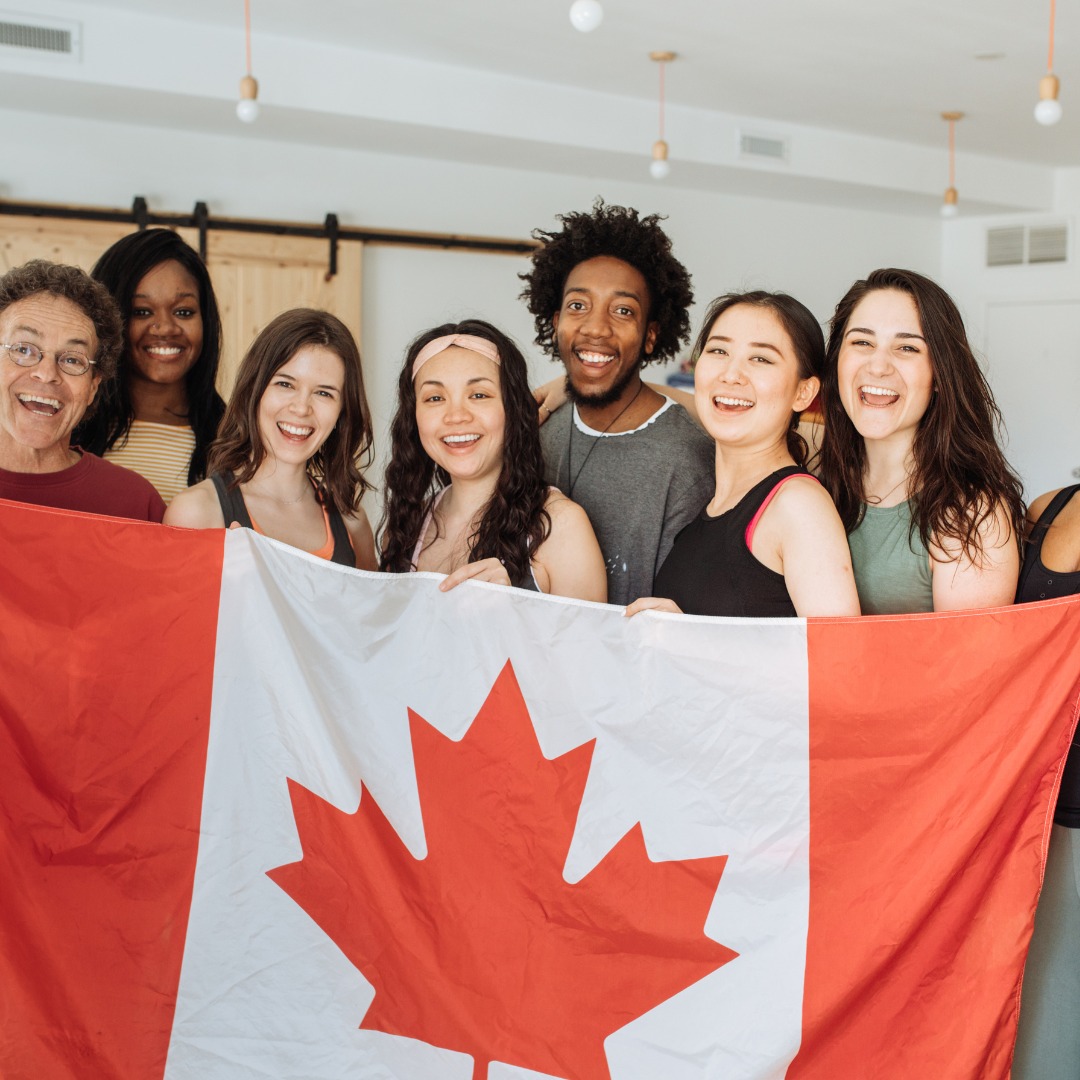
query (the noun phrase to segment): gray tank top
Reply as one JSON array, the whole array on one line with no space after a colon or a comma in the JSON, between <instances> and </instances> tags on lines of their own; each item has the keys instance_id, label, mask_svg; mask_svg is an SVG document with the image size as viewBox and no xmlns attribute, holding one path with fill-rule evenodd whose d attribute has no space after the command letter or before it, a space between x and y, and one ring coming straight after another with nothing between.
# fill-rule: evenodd
<instances>
[{"instance_id":1,"label":"gray tank top","mask_svg":"<svg viewBox=\"0 0 1080 1080\"><path fill-rule=\"evenodd\" d=\"M848 535L854 575L863 614L897 614L933 611L933 594L929 555L917 531L910 535L911 513L909 501L893 507L884 508L866 505L861 523Z\"/></svg>"}]
</instances>

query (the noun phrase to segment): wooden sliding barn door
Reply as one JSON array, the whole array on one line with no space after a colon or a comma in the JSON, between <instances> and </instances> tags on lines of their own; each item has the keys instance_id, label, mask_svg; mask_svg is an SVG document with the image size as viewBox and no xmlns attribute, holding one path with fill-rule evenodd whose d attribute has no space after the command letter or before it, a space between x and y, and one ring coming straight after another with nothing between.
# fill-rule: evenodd
<instances>
[{"instance_id":1,"label":"wooden sliding barn door","mask_svg":"<svg viewBox=\"0 0 1080 1080\"><path fill-rule=\"evenodd\" d=\"M337 314L360 341L362 244L357 241L339 241L337 274L328 281L329 242L319 239L229 232L210 230L207 241L207 261L221 313L223 328L223 348L217 385L228 399L242 355L257 333L277 314L292 307L314 307ZM0 268L5 270L37 257L78 265L89 271L103 250L132 230L130 225L32 217L0 217ZM192 229L177 229L178 235L197 248L197 232Z\"/></svg>"},{"instance_id":2,"label":"wooden sliding barn door","mask_svg":"<svg viewBox=\"0 0 1080 1080\"><path fill-rule=\"evenodd\" d=\"M329 245L326 240L211 231L208 237L207 263L213 280L223 321L223 349L218 381L222 394L227 397L233 386L239 362L255 335L277 314L292 307L314 307L338 315L360 342L361 294L361 242L339 241L337 274L328 281Z\"/></svg>"}]
</instances>

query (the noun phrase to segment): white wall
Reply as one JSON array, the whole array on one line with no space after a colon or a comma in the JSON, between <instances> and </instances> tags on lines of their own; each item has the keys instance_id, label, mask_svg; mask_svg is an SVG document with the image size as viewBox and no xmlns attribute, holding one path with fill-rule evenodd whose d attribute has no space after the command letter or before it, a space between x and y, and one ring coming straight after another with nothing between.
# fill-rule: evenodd
<instances>
[{"instance_id":1,"label":"white wall","mask_svg":"<svg viewBox=\"0 0 1080 1080\"><path fill-rule=\"evenodd\" d=\"M0 109L7 165L0 186L0 198L127 208L136 194L146 196L153 211L184 212L201 199L218 215L317 222L332 211L347 225L523 238L536 226L552 227L559 211L587 208L596 196L666 214L676 253L690 269L701 303L726 290L754 287L786 290L804 301L823 321L851 282L877 266L899 265L939 275L941 223L935 218L708 193L676 187L677 165L669 182L628 184L563 175L266 141L249 136L232 138L151 125L168 122L170 117L147 115L147 126L68 119L50 114ZM517 297L525 258L372 245L365 254L363 353L380 436L389 420L395 379L405 346L418 331L446 319L479 314L501 325L532 353L536 375L555 375L557 368L534 354L531 321Z\"/></svg>"},{"instance_id":2,"label":"white wall","mask_svg":"<svg viewBox=\"0 0 1080 1080\"><path fill-rule=\"evenodd\" d=\"M1080 170L1061 170L1058 180L1057 209L1054 213L963 218L947 223L943 230L941 284L955 297L967 324L970 340L983 361L1006 425L1006 453L1021 475L1029 501L1044 491L1074 482L1073 470L1080 467L1080 266L1076 241L1077 213L1080 209ZM986 230L1019 225L1034 226L1068 224L1070 237L1067 263L1002 267L986 267Z\"/></svg>"}]
</instances>

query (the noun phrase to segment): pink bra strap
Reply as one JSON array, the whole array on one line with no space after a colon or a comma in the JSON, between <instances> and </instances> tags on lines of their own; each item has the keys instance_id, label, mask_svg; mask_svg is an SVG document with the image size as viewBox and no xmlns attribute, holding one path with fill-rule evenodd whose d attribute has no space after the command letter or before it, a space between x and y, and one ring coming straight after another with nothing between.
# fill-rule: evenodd
<instances>
[{"instance_id":1,"label":"pink bra strap","mask_svg":"<svg viewBox=\"0 0 1080 1080\"><path fill-rule=\"evenodd\" d=\"M749 523L745 532L745 542L747 550L752 552L751 544L755 530L762 516L781 487L789 481L797 478L806 477L817 482L817 478L808 473L794 473L783 478L777 482L767 495Z\"/></svg>"},{"instance_id":2,"label":"pink bra strap","mask_svg":"<svg viewBox=\"0 0 1080 1080\"><path fill-rule=\"evenodd\" d=\"M449 484L448 486L440 490L433 501L431 507L426 515L420 530L419 536L410 560L412 568L415 571L418 565L418 560L423 549L425 536L432 521L435 508L437 507L443 496L449 488Z\"/></svg>"}]
</instances>

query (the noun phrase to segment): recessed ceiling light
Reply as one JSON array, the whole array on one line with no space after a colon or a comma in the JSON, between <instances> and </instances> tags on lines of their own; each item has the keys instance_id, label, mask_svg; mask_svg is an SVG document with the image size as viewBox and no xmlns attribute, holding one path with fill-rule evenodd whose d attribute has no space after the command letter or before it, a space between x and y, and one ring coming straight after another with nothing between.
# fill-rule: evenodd
<instances>
[{"instance_id":1,"label":"recessed ceiling light","mask_svg":"<svg viewBox=\"0 0 1080 1080\"><path fill-rule=\"evenodd\" d=\"M988 52L984 53L975 54L974 59L982 61L990 61L1004 59L1006 55L1004 52Z\"/></svg>"}]
</instances>

